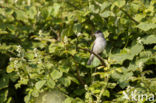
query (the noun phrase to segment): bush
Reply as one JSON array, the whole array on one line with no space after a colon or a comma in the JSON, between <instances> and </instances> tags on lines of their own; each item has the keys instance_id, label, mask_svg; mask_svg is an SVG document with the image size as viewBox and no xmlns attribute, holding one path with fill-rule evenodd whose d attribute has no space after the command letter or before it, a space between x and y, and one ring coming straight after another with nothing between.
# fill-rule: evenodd
<instances>
[{"instance_id":1,"label":"bush","mask_svg":"<svg viewBox=\"0 0 156 103\"><path fill-rule=\"evenodd\" d=\"M43 0L39 1L33 0L5 0L0 2L0 65L0 103L33 103L35 99L39 94L50 90L57 89L66 95L65 103L88 103L113 102L117 103L121 102L124 103L140 101L139 94L148 94L148 101L152 101L154 103L153 96L156 92L156 69L155 71L156 63L156 34L155 36L156 28L156 20L155 16L156 10L156 4L155 0L109 0L111 1L103 0L90 0L86 1L82 0ZM93 40L92 34L97 30L101 30L103 33L107 41L107 46L101 57L104 59L105 65L102 65L98 58L94 59L92 66L85 65L90 55L90 53L86 50L91 49ZM131 97L135 90L136 98ZM142 103L147 102L146 98L143 98Z\"/></svg>"}]
</instances>

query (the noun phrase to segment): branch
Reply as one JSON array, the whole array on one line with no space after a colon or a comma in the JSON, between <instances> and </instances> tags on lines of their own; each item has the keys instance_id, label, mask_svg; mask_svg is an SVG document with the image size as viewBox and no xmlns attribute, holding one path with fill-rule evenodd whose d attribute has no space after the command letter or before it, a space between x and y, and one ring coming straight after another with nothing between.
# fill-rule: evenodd
<instances>
[{"instance_id":1,"label":"branch","mask_svg":"<svg viewBox=\"0 0 156 103\"><path fill-rule=\"evenodd\" d=\"M96 103L100 103L102 95L103 94L105 89L107 88L108 84L109 77L106 76L105 80L103 80L107 83L106 84L102 89L98 97L97 96L97 100Z\"/></svg>"},{"instance_id":2,"label":"branch","mask_svg":"<svg viewBox=\"0 0 156 103\"><path fill-rule=\"evenodd\" d=\"M80 74L80 70L78 69L78 65L79 63L75 61L74 61L76 66L77 76L77 78L82 85L85 85L85 83L81 77ZM72 57L74 58L73 54Z\"/></svg>"},{"instance_id":3,"label":"branch","mask_svg":"<svg viewBox=\"0 0 156 103\"><path fill-rule=\"evenodd\" d=\"M139 24L139 22L134 19L132 19L134 18L130 16L126 11L121 8L118 7L121 11L125 13L129 18L137 24Z\"/></svg>"},{"instance_id":4,"label":"branch","mask_svg":"<svg viewBox=\"0 0 156 103\"><path fill-rule=\"evenodd\" d=\"M86 48L80 48L79 46L79 49L83 49L82 50L90 52L92 54L93 54L99 59L103 66L107 66L105 62L102 57L90 50Z\"/></svg>"},{"instance_id":5,"label":"branch","mask_svg":"<svg viewBox=\"0 0 156 103\"><path fill-rule=\"evenodd\" d=\"M48 39L44 38L32 37L32 39L42 41L55 42L57 41L54 39Z\"/></svg>"},{"instance_id":6,"label":"branch","mask_svg":"<svg viewBox=\"0 0 156 103\"><path fill-rule=\"evenodd\" d=\"M55 30L51 27L50 28L52 31L53 32L57 35L57 40L60 41L60 34Z\"/></svg>"},{"instance_id":7,"label":"branch","mask_svg":"<svg viewBox=\"0 0 156 103\"><path fill-rule=\"evenodd\" d=\"M80 8L71 3L67 1L65 1L67 4L73 7L74 7L74 8L79 10Z\"/></svg>"}]
</instances>

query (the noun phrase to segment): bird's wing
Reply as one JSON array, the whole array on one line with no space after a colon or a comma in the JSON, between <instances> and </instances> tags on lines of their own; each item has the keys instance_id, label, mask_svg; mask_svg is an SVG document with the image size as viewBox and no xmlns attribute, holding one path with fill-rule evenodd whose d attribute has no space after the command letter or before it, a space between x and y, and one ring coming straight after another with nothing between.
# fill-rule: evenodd
<instances>
[{"instance_id":1,"label":"bird's wing","mask_svg":"<svg viewBox=\"0 0 156 103\"><path fill-rule=\"evenodd\" d=\"M95 45L95 41L93 42L92 51L93 51Z\"/></svg>"}]
</instances>

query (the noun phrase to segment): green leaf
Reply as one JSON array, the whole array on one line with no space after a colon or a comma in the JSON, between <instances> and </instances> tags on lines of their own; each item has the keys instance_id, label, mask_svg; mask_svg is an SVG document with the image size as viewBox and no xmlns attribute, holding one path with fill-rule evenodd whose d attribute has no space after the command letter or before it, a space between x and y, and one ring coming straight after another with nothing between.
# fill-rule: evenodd
<instances>
[{"instance_id":1,"label":"green leaf","mask_svg":"<svg viewBox=\"0 0 156 103\"><path fill-rule=\"evenodd\" d=\"M126 0L116 0L114 4L120 8L124 6L126 2L124 1Z\"/></svg>"},{"instance_id":2,"label":"green leaf","mask_svg":"<svg viewBox=\"0 0 156 103\"><path fill-rule=\"evenodd\" d=\"M66 87L68 87L71 83L71 82L70 78L61 78L60 80L62 84Z\"/></svg>"},{"instance_id":3,"label":"green leaf","mask_svg":"<svg viewBox=\"0 0 156 103\"><path fill-rule=\"evenodd\" d=\"M95 56L92 62L92 64L95 68L97 66L101 63L99 59L96 57Z\"/></svg>"},{"instance_id":4,"label":"green leaf","mask_svg":"<svg viewBox=\"0 0 156 103\"><path fill-rule=\"evenodd\" d=\"M139 22L144 18L145 18L145 15L141 14L136 14L134 17L135 20Z\"/></svg>"},{"instance_id":5,"label":"green leaf","mask_svg":"<svg viewBox=\"0 0 156 103\"><path fill-rule=\"evenodd\" d=\"M50 74L54 80L56 80L62 77L63 73L57 70L52 70L54 71Z\"/></svg>"},{"instance_id":6,"label":"green leaf","mask_svg":"<svg viewBox=\"0 0 156 103\"><path fill-rule=\"evenodd\" d=\"M135 57L134 56L139 54L143 49L144 48L143 45L139 44L137 44L133 45L130 49L124 49L119 52L121 53L117 53L110 56L110 57L114 62L116 64L122 64L126 59L131 60Z\"/></svg>"},{"instance_id":7,"label":"green leaf","mask_svg":"<svg viewBox=\"0 0 156 103\"><path fill-rule=\"evenodd\" d=\"M47 81L47 83L48 87L53 89L54 88L56 84L55 85L55 81L54 81L50 79L50 80Z\"/></svg>"},{"instance_id":8,"label":"green leaf","mask_svg":"<svg viewBox=\"0 0 156 103\"><path fill-rule=\"evenodd\" d=\"M109 83L107 84L109 89L110 87L112 89L116 87L117 83Z\"/></svg>"},{"instance_id":9,"label":"green leaf","mask_svg":"<svg viewBox=\"0 0 156 103\"><path fill-rule=\"evenodd\" d=\"M46 82L46 80L40 80L42 81L38 81L35 85L36 89L39 90L43 87Z\"/></svg>"},{"instance_id":10,"label":"green leaf","mask_svg":"<svg viewBox=\"0 0 156 103\"><path fill-rule=\"evenodd\" d=\"M156 46L155 47L154 45L153 50L156 50Z\"/></svg>"},{"instance_id":11,"label":"green leaf","mask_svg":"<svg viewBox=\"0 0 156 103\"><path fill-rule=\"evenodd\" d=\"M71 76L67 77L72 81L76 83L77 84L79 84L79 82L75 77Z\"/></svg>"},{"instance_id":12,"label":"green leaf","mask_svg":"<svg viewBox=\"0 0 156 103\"><path fill-rule=\"evenodd\" d=\"M147 36L142 38L141 41L145 44L152 44L156 43L156 35L149 35Z\"/></svg>"},{"instance_id":13,"label":"green leaf","mask_svg":"<svg viewBox=\"0 0 156 103\"><path fill-rule=\"evenodd\" d=\"M156 28L156 24L152 23L147 23L141 22L140 24L135 27L137 27L142 30L145 31L147 31L151 29L155 29Z\"/></svg>"},{"instance_id":14,"label":"green leaf","mask_svg":"<svg viewBox=\"0 0 156 103\"><path fill-rule=\"evenodd\" d=\"M9 83L9 79L8 75L4 74L1 78L0 76L0 90L8 87Z\"/></svg>"},{"instance_id":15,"label":"green leaf","mask_svg":"<svg viewBox=\"0 0 156 103\"><path fill-rule=\"evenodd\" d=\"M130 60L132 60L134 56L139 54L144 48L143 45L136 43L138 44L133 45L130 49L130 54L132 57L132 59Z\"/></svg>"},{"instance_id":16,"label":"green leaf","mask_svg":"<svg viewBox=\"0 0 156 103\"><path fill-rule=\"evenodd\" d=\"M6 103L8 94L8 90L6 88L5 90L1 90L0 93L0 103Z\"/></svg>"},{"instance_id":17,"label":"green leaf","mask_svg":"<svg viewBox=\"0 0 156 103\"><path fill-rule=\"evenodd\" d=\"M80 32L81 32L81 24L74 24L73 29L74 33L76 34Z\"/></svg>"},{"instance_id":18,"label":"green leaf","mask_svg":"<svg viewBox=\"0 0 156 103\"><path fill-rule=\"evenodd\" d=\"M73 99L73 98L68 97L68 99L67 97L63 103L72 103Z\"/></svg>"},{"instance_id":19,"label":"green leaf","mask_svg":"<svg viewBox=\"0 0 156 103\"><path fill-rule=\"evenodd\" d=\"M110 97L110 92L107 90L106 89L103 93L103 97L104 96Z\"/></svg>"},{"instance_id":20,"label":"green leaf","mask_svg":"<svg viewBox=\"0 0 156 103\"><path fill-rule=\"evenodd\" d=\"M102 15L100 16L106 18L110 16L113 16L113 13L112 12L107 10L108 11L105 11L99 15Z\"/></svg>"},{"instance_id":21,"label":"green leaf","mask_svg":"<svg viewBox=\"0 0 156 103\"><path fill-rule=\"evenodd\" d=\"M21 10L16 10L16 13L17 17L16 15L17 20L19 20L26 21L28 18L27 14L23 11Z\"/></svg>"},{"instance_id":22,"label":"green leaf","mask_svg":"<svg viewBox=\"0 0 156 103\"><path fill-rule=\"evenodd\" d=\"M15 65L11 64L7 66L7 73L10 73L14 71L14 66Z\"/></svg>"},{"instance_id":23,"label":"green leaf","mask_svg":"<svg viewBox=\"0 0 156 103\"><path fill-rule=\"evenodd\" d=\"M39 91L35 89L34 89L32 93L32 96L37 97L39 96Z\"/></svg>"},{"instance_id":24,"label":"green leaf","mask_svg":"<svg viewBox=\"0 0 156 103\"><path fill-rule=\"evenodd\" d=\"M74 93L79 96L81 96L84 92L85 94L85 89L81 89L79 88L75 90L74 89Z\"/></svg>"},{"instance_id":25,"label":"green leaf","mask_svg":"<svg viewBox=\"0 0 156 103\"><path fill-rule=\"evenodd\" d=\"M111 5L111 3L107 1L105 1L101 6L101 11L102 11Z\"/></svg>"},{"instance_id":26,"label":"green leaf","mask_svg":"<svg viewBox=\"0 0 156 103\"><path fill-rule=\"evenodd\" d=\"M53 6L53 16L56 16L54 17L58 16L61 5L57 3L56 2Z\"/></svg>"},{"instance_id":27,"label":"green leaf","mask_svg":"<svg viewBox=\"0 0 156 103\"><path fill-rule=\"evenodd\" d=\"M123 74L125 75L121 75L119 80L119 84L121 88L124 88L129 85L129 80L131 76L132 78L133 74L132 72L127 72L125 73Z\"/></svg>"},{"instance_id":28,"label":"green leaf","mask_svg":"<svg viewBox=\"0 0 156 103\"><path fill-rule=\"evenodd\" d=\"M31 7L27 10L28 17L31 19L32 19L36 20L34 18L37 14L36 8L33 6Z\"/></svg>"},{"instance_id":29,"label":"green leaf","mask_svg":"<svg viewBox=\"0 0 156 103\"><path fill-rule=\"evenodd\" d=\"M104 33L104 37L107 38L110 34L107 30L102 33Z\"/></svg>"}]
</instances>

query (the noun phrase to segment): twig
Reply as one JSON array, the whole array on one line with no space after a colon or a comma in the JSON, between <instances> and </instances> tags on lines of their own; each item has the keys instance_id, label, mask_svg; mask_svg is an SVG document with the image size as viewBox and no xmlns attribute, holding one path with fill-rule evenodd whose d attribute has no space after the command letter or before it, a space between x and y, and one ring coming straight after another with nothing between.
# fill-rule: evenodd
<instances>
[{"instance_id":1,"label":"twig","mask_svg":"<svg viewBox=\"0 0 156 103\"><path fill-rule=\"evenodd\" d=\"M57 36L57 40L60 41L60 34L55 30L51 27L50 28Z\"/></svg>"},{"instance_id":2,"label":"twig","mask_svg":"<svg viewBox=\"0 0 156 103\"><path fill-rule=\"evenodd\" d=\"M100 103L101 98L104 91L107 87L108 83L109 77L106 76L105 80L106 84L102 89L97 99L96 103Z\"/></svg>"},{"instance_id":3,"label":"twig","mask_svg":"<svg viewBox=\"0 0 156 103\"><path fill-rule=\"evenodd\" d=\"M42 41L54 42L57 40L53 39L40 38L35 37L35 38L32 39Z\"/></svg>"},{"instance_id":4,"label":"twig","mask_svg":"<svg viewBox=\"0 0 156 103\"><path fill-rule=\"evenodd\" d=\"M102 57L101 57L97 54L90 50L86 48L82 48L78 47L80 49L90 52L92 54L93 54L99 59L103 66L107 66L105 62Z\"/></svg>"},{"instance_id":5,"label":"twig","mask_svg":"<svg viewBox=\"0 0 156 103\"><path fill-rule=\"evenodd\" d=\"M121 8L118 7L121 11L125 13L129 18L137 24L139 24L139 22L134 19L132 19L134 18L130 16L126 11Z\"/></svg>"},{"instance_id":6,"label":"twig","mask_svg":"<svg viewBox=\"0 0 156 103\"><path fill-rule=\"evenodd\" d=\"M76 9L80 10L79 9L81 8L79 8L73 4L67 1L65 1L65 2Z\"/></svg>"},{"instance_id":7,"label":"twig","mask_svg":"<svg viewBox=\"0 0 156 103\"><path fill-rule=\"evenodd\" d=\"M85 84L80 75L80 72L77 66L77 63L76 65L77 77L82 85L86 85Z\"/></svg>"},{"instance_id":8,"label":"twig","mask_svg":"<svg viewBox=\"0 0 156 103\"><path fill-rule=\"evenodd\" d=\"M82 78L81 78L79 69L78 68L78 62L74 61L76 66L77 76L78 81L79 80L82 85L85 85L85 83ZM73 54L72 57L74 58Z\"/></svg>"},{"instance_id":9,"label":"twig","mask_svg":"<svg viewBox=\"0 0 156 103\"><path fill-rule=\"evenodd\" d=\"M95 103L100 103L100 100L105 89L105 87L103 88L102 89L97 99L97 102Z\"/></svg>"}]
</instances>

